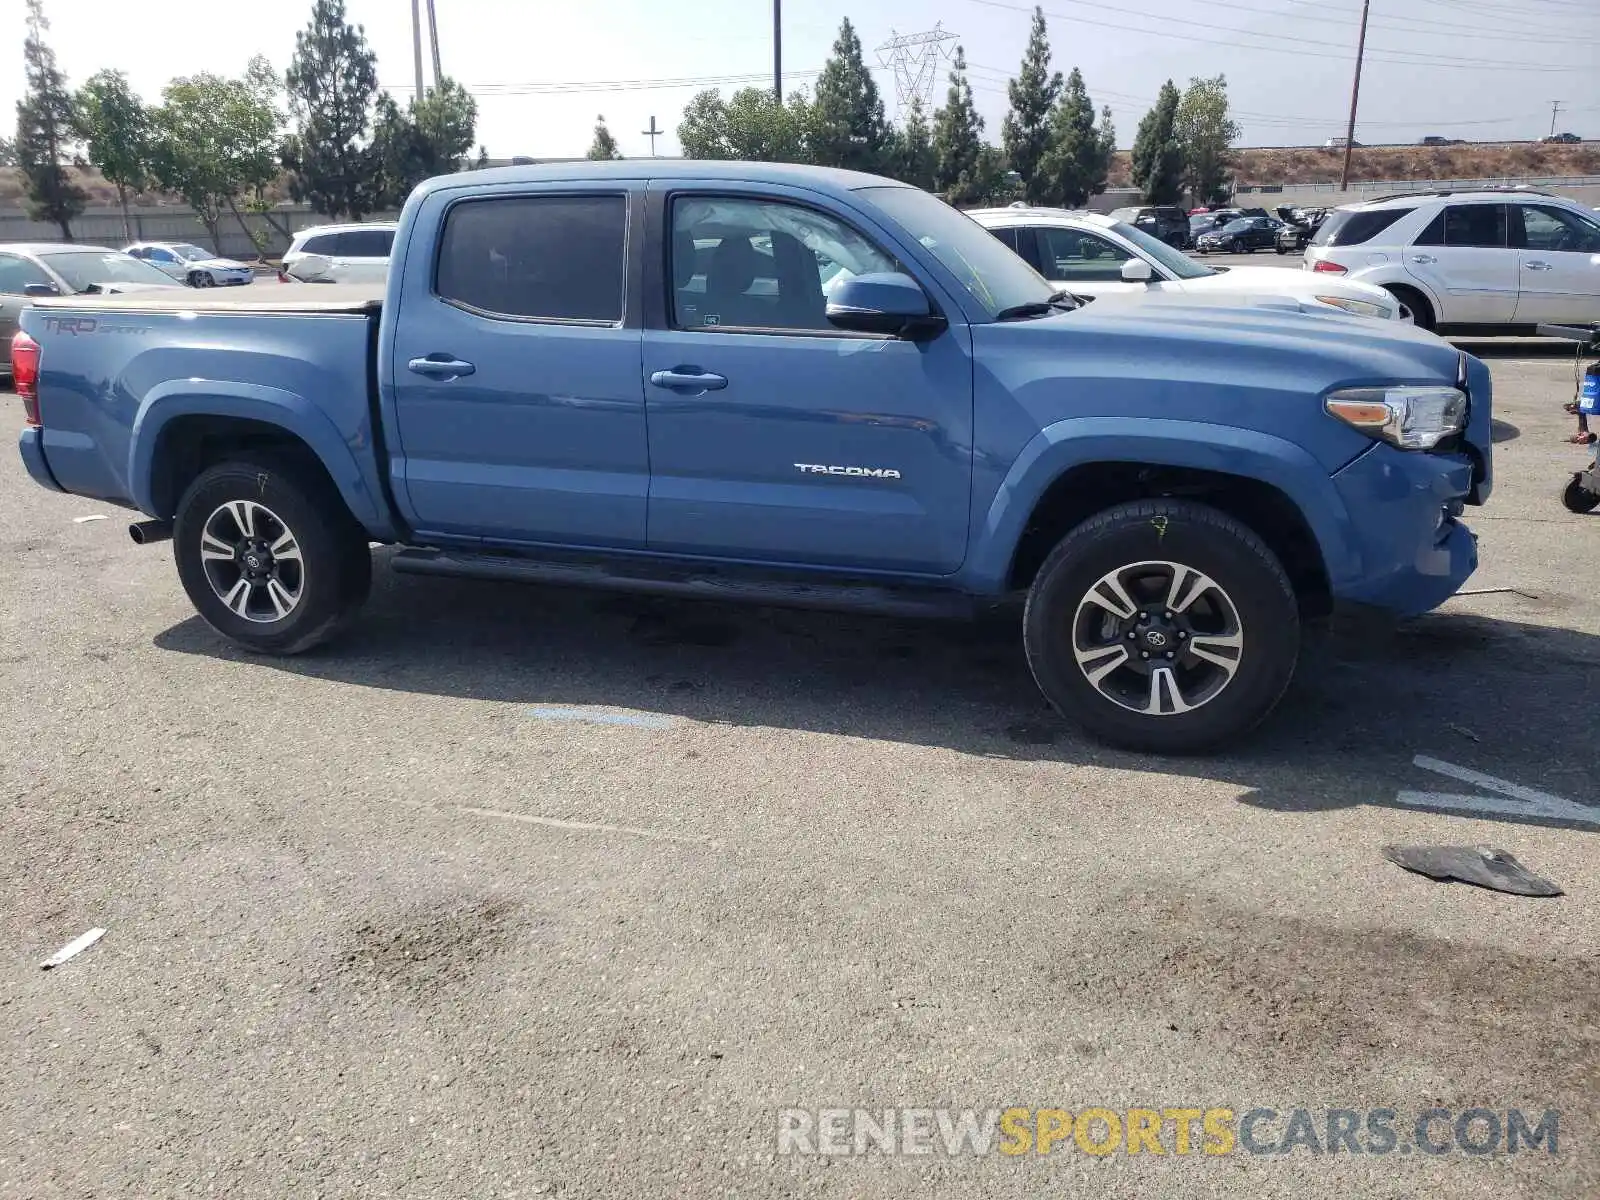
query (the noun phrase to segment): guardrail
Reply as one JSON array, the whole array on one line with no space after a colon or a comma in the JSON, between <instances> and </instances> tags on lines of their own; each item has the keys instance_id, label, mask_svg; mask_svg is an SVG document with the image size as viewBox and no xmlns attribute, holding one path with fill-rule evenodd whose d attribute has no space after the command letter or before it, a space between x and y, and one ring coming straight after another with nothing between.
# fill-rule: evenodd
<instances>
[{"instance_id":1,"label":"guardrail","mask_svg":"<svg viewBox=\"0 0 1600 1200\"><path fill-rule=\"evenodd\" d=\"M1559 177L1508 177L1472 179L1353 181L1345 188L1334 182L1316 183L1284 183L1239 185L1235 190L1239 194L1275 193L1290 189L1300 192L1357 193L1372 192L1377 193L1434 190L1469 190L1487 187L1600 187L1600 175Z\"/></svg>"}]
</instances>

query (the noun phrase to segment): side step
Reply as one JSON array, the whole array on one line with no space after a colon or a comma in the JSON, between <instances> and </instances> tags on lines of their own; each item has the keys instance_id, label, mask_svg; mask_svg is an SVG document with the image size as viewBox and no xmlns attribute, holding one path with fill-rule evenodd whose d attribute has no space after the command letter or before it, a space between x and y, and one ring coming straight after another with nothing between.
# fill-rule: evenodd
<instances>
[{"instance_id":1,"label":"side step","mask_svg":"<svg viewBox=\"0 0 1600 1200\"><path fill-rule=\"evenodd\" d=\"M967 619L978 613L981 604L972 596L950 589L890 587L870 582L815 582L791 573L765 575L753 570L693 564L565 558L539 558L507 554L488 554L426 549L404 549L392 557L389 564L400 573L501 580L786 607L855 611L920 618Z\"/></svg>"}]
</instances>

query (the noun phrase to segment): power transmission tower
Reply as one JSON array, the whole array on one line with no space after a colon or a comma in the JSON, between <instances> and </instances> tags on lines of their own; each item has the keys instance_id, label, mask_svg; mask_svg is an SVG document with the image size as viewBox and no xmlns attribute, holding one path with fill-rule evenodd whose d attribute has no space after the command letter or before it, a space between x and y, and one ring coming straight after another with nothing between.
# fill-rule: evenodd
<instances>
[{"instance_id":1,"label":"power transmission tower","mask_svg":"<svg viewBox=\"0 0 1600 1200\"><path fill-rule=\"evenodd\" d=\"M1550 132L1550 136L1554 137L1556 130L1556 124L1558 115L1563 102L1559 100L1551 100L1552 114Z\"/></svg>"},{"instance_id":2,"label":"power transmission tower","mask_svg":"<svg viewBox=\"0 0 1600 1200\"><path fill-rule=\"evenodd\" d=\"M958 35L942 29L942 23L937 23L932 30L902 36L892 30L892 37L876 49L880 64L893 71L898 107L902 112L909 107L913 99L919 100L925 111L931 107L941 64L951 56L947 45L957 40Z\"/></svg>"}]
</instances>

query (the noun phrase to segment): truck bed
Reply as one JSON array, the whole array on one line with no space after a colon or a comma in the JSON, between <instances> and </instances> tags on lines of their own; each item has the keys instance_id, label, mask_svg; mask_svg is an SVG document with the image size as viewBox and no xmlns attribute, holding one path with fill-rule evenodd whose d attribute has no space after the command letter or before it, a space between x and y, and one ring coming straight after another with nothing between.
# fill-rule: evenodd
<instances>
[{"instance_id":1,"label":"truck bed","mask_svg":"<svg viewBox=\"0 0 1600 1200\"><path fill-rule=\"evenodd\" d=\"M375 314L381 307L386 287L383 283L361 284L281 284L274 281L262 281L240 288L171 288L110 295L84 295L38 298L31 305L41 309L68 309L74 311L248 313L326 314L331 313Z\"/></svg>"}]
</instances>

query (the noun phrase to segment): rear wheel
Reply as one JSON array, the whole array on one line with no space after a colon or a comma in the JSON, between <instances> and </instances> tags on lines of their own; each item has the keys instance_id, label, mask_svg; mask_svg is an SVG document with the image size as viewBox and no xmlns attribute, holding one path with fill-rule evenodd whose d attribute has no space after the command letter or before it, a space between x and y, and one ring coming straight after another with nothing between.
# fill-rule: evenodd
<instances>
[{"instance_id":1,"label":"rear wheel","mask_svg":"<svg viewBox=\"0 0 1600 1200\"><path fill-rule=\"evenodd\" d=\"M1043 693L1060 712L1106 742L1133 750L1160 753L1189 753L1210 750L1254 727L1277 703L1292 678L1299 652L1300 629L1297 600L1280 562L1253 531L1218 510L1187 501L1156 500L1121 504L1090 519L1067 535L1045 561L1030 590L1024 620L1025 647L1032 672Z\"/></svg>"},{"instance_id":2,"label":"rear wheel","mask_svg":"<svg viewBox=\"0 0 1600 1200\"><path fill-rule=\"evenodd\" d=\"M1415 289L1402 285L1385 286L1389 293L1412 314L1413 325L1431 331L1435 328L1436 316L1426 297Z\"/></svg>"},{"instance_id":3,"label":"rear wheel","mask_svg":"<svg viewBox=\"0 0 1600 1200\"><path fill-rule=\"evenodd\" d=\"M370 586L371 560L366 535L318 468L287 459L253 458L219 464L202 473L187 490L178 507L173 536L175 560L182 584L199 614L220 633L248 649L271 654L296 654L332 637L363 603Z\"/></svg>"}]
</instances>

